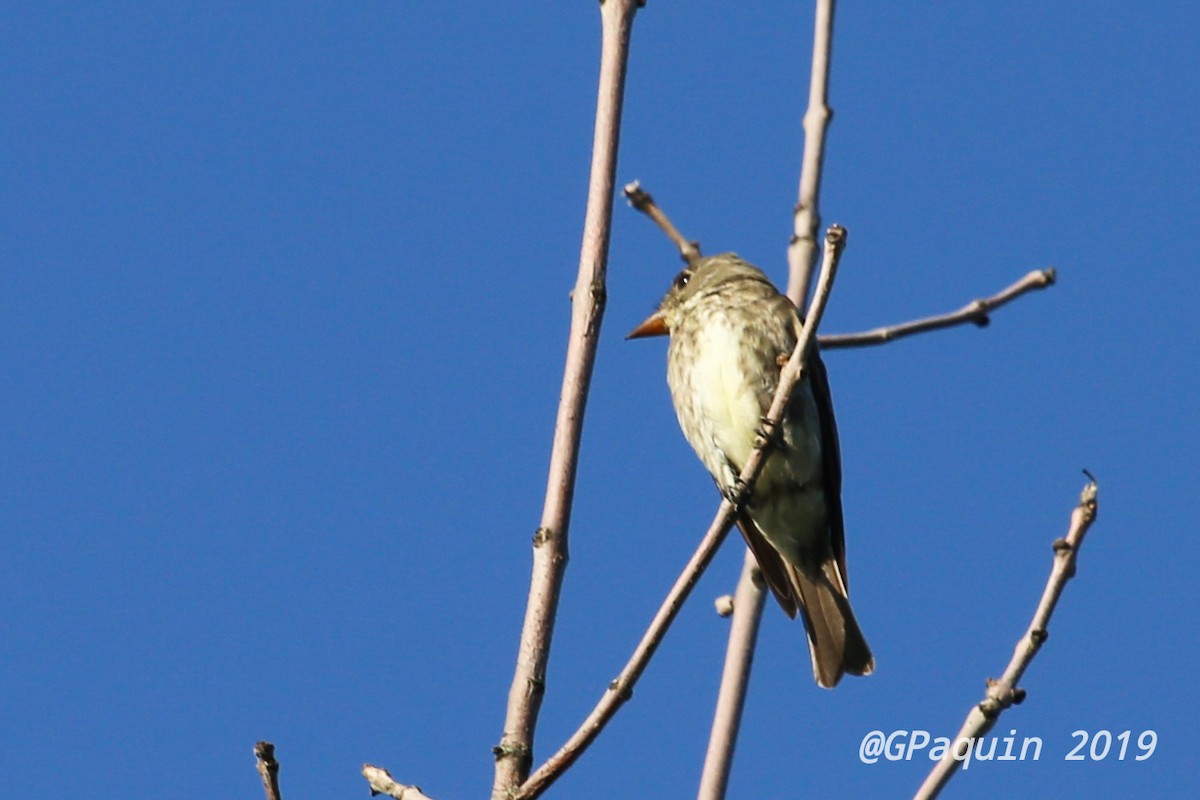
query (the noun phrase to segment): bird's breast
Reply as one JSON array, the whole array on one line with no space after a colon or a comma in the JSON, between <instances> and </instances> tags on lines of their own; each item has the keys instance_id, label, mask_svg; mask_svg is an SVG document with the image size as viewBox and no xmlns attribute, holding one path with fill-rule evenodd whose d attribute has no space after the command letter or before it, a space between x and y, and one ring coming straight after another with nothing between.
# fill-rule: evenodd
<instances>
[{"instance_id":1,"label":"bird's breast","mask_svg":"<svg viewBox=\"0 0 1200 800\"><path fill-rule=\"evenodd\" d=\"M673 400L685 435L715 477L722 478L722 459L739 471L749 457L763 412L760 399L765 388L769 397L773 387L764 387L764 382L777 382L778 370L775 364L752 364L755 355L745 342L745 332L719 313L684 339L672 342L672 367L669 372Z\"/></svg>"}]
</instances>

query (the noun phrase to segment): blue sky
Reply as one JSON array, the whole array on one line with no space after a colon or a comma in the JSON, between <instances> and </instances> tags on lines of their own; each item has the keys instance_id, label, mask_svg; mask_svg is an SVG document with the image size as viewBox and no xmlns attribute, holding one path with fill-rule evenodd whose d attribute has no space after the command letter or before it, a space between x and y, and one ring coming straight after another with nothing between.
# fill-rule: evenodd
<instances>
[{"instance_id":1,"label":"blue sky","mask_svg":"<svg viewBox=\"0 0 1200 800\"><path fill-rule=\"evenodd\" d=\"M258 738L277 743L286 800L365 793L358 766L372 761L441 799L485 796L501 728L541 504L579 244L592 124L599 25L594 4L60 3L10 5L2 14L0 140L0 412L0 773L12 798L83 785L94 798L260 797L251 749ZM1193 787L1196 641L1196 324L1200 11L1105 4L843 4L837 16L823 213L851 233L824 330L851 331L956 308L1045 265L1058 269L1059 285L999 311L986 331L969 327L827 357L842 438L848 544L855 610L879 661L876 675L823 692L812 683L802 630L768 604L730 791L732 797L909 796L929 762L860 764L857 743L871 729L953 733L1026 627L1088 468L1100 479L1101 510L1042 651L1022 682L1029 695L996 729L1046 741L1039 762L978 764L952 782L949 797L1173 796ZM567 577L536 753L544 758L575 728L622 664L713 513L719 498L676 427L664 378L665 343L622 341L658 300L677 268L676 254L646 219L618 204L609 265L609 299L584 436ZM812 12L789 3L650 2L636 19L618 181L639 178L706 253L734 249L783 283L807 89ZM551 797L689 797L697 785L727 629L710 602L733 587L742 553L732 538L699 586L626 708ZM1064 762L1074 730L1157 731L1158 749L1147 761Z\"/></svg>"}]
</instances>

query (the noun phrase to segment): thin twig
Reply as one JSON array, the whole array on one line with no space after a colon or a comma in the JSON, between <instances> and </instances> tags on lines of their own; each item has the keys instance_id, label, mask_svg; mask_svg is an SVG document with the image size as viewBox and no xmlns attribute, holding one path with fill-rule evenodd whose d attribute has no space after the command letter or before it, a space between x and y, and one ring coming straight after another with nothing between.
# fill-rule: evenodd
<instances>
[{"instance_id":1,"label":"thin twig","mask_svg":"<svg viewBox=\"0 0 1200 800\"><path fill-rule=\"evenodd\" d=\"M546 790L589 746L624 702L632 695L632 690L693 587L719 547L733 522L735 505L725 498L695 552L667 595L626 665L579 728L557 752L535 771L512 796L512 800L532 800ZM768 430L781 419L787 400L803 373L803 364L815 340L815 332L824 311L846 237L845 228L834 226L828 231L818 286L794 351L781 372L778 388L764 424ZM755 481L765 462L768 442L763 438L752 452L743 468L733 502L740 505L749 498Z\"/></svg>"},{"instance_id":2,"label":"thin twig","mask_svg":"<svg viewBox=\"0 0 1200 800\"><path fill-rule=\"evenodd\" d=\"M591 170L578 274L572 298L572 315L565 367L550 461L548 483L540 527L535 535L531 584L501 741L493 750L496 760L492 798L506 800L527 776L532 759L532 742L545 689L546 671L560 591L568 558L568 532L584 411L595 358L606 295L605 280L623 94L633 18L640 3L636 0L606 0L600 7L602 30L600 70Z\"/></svg>"},{"instance_id":3,"label":"thin twig","mask_svg":"<svg viewBox=\"0 0 1200 800\"><path fill-rule=\"evenodd\" d=\"M430 800L419 787L400 784L390 774L388 770L364 763L361 773L367 781L371 796L384 795L400 800Z\"/></svg>"},{"instance_id":4,"label":"thin twig","mask_svg":"<svg viewBox=\"0 0 1200 800\"><path fill-rule=\"evenodd\" d=\"M687 240L656 203L651 195L641 187L639 181L633 181L624 187L623 192L631 206L635 209L649 216L677 247L683 260L688 264L692 264L701 257L699 242Z\"/></svg>"},{"instance_id":5,"label":"thin twig","mask_svg":"<svg viewBox=\"0 0 1200 800\"><path fill-rule=\"evenodd\" d=\"M958 311L858 333L824 335L818 339L823 350L882 344L911 335L968 323L984 328L990 323L989 312L1028 292L1052 286L1056 279L1055 269L1033 270L1016 282L993 296L972 301Z\"/></svg>"},{"instance_id":6,"label":"thin twig","mask_svg":"<svg viewBox=\"0 0 1200 800\"><path fill-rule=\"evenodd\" d=\"M818 0L816 7L808 109L804 118L805 140L799 187L799 202L795 209L793 238L788 249L789 275L787 295L798 308L804 307L816 254L815 239L819 221L819 194L826 134L832 111L827 103L835 3L831 0ZM734 605L724 668L698 795L701 800L719 800L724 797L739 730L759 624L763 611L765 592L762 583L751 580L749 565L757 565L751 553L747 551ZM735 659L733 654L745 654Z\"/></svg>"},{"instance_id":7,"label":"thin twig","mask_svg":"<svg viewBox=\"0 0 1200 800\"><path fill-rule=\"evenodd\" d=\"M719 800L725 796L742 715L765 596L763 581L757 562L750 550L746 549L743 566L732 603L733 611L723 672L698 794L698 800Z\"/></svg>"},{"instance_id":8,"label":"thin twig","mask_svg":"<svg viewBox=\"0 0 1200 800\"><path fill-rule=\"evenodd\" d=\"M1093 477L1085 471L1089 479L1081 493L1079 503L1072 513L1067 535L1053 543L1054 556L1051 574L1027 631L1017 644L1013 656L1000 679L990 680L983 700L971 709L952 746L931 771L915 795L916 800L930 800L938 795L962 763L969 758L977 740L991 730L1002 712L1025 698L1025 691L1016 685L1047 638L1049 621L1068 580L1074 577L1078 552L1086 535L1098 512L1097 485Z\"/></svg>"},{"instance_id":9,"label":"thin twig","mask_svg":"<svg viewBox=\"0 0 1200 800\"><path fill-rule=\"evenodd\" d=\"M254 745L254 752L257 768L261 778L267 800L280 800L281 796L279 787L278 776L280 766L274 756L274 746L272 742L260 741Z\"/></svg>"},{"instance_id":10,"label":"thin twig","mask_svg":"<svg viewBox=\"0 0 1200 800\"><path fill-rule=\"evenodd\" d=\"M833 113L827 102L835 4L834 0L818 0L816 4L813 53L808 107L803 120L804 142L798 201L794 211L794 231L788 250L789 277L787 294L799 308L803 308L817 254L817 236L820 223L818 196L821 181L826 132Z\"/></svg>"}]
</instances>

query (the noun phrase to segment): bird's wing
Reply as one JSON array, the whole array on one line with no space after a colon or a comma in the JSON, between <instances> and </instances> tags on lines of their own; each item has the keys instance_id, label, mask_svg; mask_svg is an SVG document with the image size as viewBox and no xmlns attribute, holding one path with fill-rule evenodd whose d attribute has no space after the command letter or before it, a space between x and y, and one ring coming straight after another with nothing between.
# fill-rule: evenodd
<instances>
[{"instance_id":1,"label":"bird's wing","mask_svg":"<svg viewBox=\"0 0 1200 800\"><path fill-rule=\"evenodd\" d=\"M816 404L821 435L822 466L826 511L828 516L831 548L844 584L848 584L846 564L844 524L841 497L842 475L839 443L830 390L826 371L815 344L807 362L811 378L812 393Z\"/></svg>"},{"instance_id":2,"label":"bird's wing","mask_svg":"<svg viewBox=\"0 0 1200 800\"><path fill-rule=\"evenodd\" d=\"M783 610L791 618L795 618L799 601L787 566L779 552L769 543L747 512L743 510L738 512L737 523L749 549L754 554L765 581L772 591Z\"/></svg>"}]
</instances>

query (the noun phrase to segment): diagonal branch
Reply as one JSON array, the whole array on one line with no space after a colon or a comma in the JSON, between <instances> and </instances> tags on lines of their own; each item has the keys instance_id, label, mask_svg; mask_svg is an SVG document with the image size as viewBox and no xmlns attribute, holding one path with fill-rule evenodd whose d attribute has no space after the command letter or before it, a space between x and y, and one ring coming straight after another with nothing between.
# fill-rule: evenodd
<instances>
[{"instance_id":1,"label":"diagonal branch","mask_svg":"<svg viewBox=\"0 0 1200 800\"><path fill-rule=\"evenodd\" d=\"M723 500L713 521L685 568L669 592L626 665L579 728L557 752L532 774L526 783L513 793L511 800L531 800L541 795L590 745L617 711L630 697L633 689L681 607L733 524L736 504L740 505L749 498L758 475L765 463L768 441L764 438L757 442L739 477L738 490L733 498ZM827 234L818 286L794 351L781 372L779 384L765 423L768 430L781 419L792 390L802 377L806 357L815 341L815 332L823 314L846 237L845 228L833 225Z\"/></svg>"},{"instance_id":2,"label":"diagonal branch","mask_svg":"<svg viewBox=\"0 0 1200 800\"><path fill-rule=\"evenodd\" d=\"M805 135L797 205L794 210L794 231L788 250L789 274L787 295L798 308L804 307L816 254L815 239L820 220L818 199L821 181L826 134L832 111L828 103L828 94L835 5L834 0L816 0L808 110L803 121ZM698 795L701 800L719 800L724 797L737 739L758 629L764 603L764 586L752 579L758 564L748 550L737 588L724 668Z\"/></svg>"},{"instance_id":3,"label":"diagonal branch","mask_svg":"<svg viewBox=\"0 0 1200 800\"><path fill-rule=\"evenodd\" d=\"M1079 503L1072 513L1067 536L1053 542L1054 556L1051 574L1027 631L1017 644L1011 660L1000 679L988 681L988 688L982 701L972 708L951 747L931 771L915 795L916 800L930 800L938 795L964 761L969 758L976 741L990 731L1004 710L1025 700L1025 691L1016 685L1048 636L1048 623L1068 580L1074 576L1077 554L1088 531L1098 512L1097 485L1093 477L1085 471L1089 479L1081 493Z\"/></svg>"},{"instance_id":4,"label":"diagonal branch","mask_svg":"<svg viewBox=\"0 0 1200 800\"><path fill-rule=\"evenodd\" d=\"M504 800L525 780L532 760L532 742L545 689L546 671L560 592L568 558L568 533L582 426L606 297L605 280L621 113L631 31L639 0L606 0L600 6L602 35L600 68L591 170L577 281L572 296L572 315L565 367L549 467L548 484L540 526L534 538L533 565L530 589L501 741L494 749L496 761L492 798Z\"/></svg>"},{"instance_id":5,"label":"diagonal branch","mask_svg":"<svg viewBox=\"0 0 1200 800\"><path fill-rule=\"evenodd\" d=\"M650 217L679 250L681 258L690 265L700 258L701 254L698 241L688 241L656 203L651 195L641 187L640 182L635 180L624 187L623 192L632 207Z\"/></svg>"},{"instance_id":6,"label":"diagonal branch","mask_svg":"<svg viewBox=\"0 0 1200 800\"><path fill-rule=\"evenodd\" d=\"M985 327L990 323L989 312L1028 292L1052 286L1057 278L1054 268L1032 271L1016 282L993 296L972 301L957 311L887 327L882 327L861 333L824 335L818 339L823 350L889 343L897 339L916 334L954 326L970 322L980 327Z\"/></svg>"}]
</instances>

